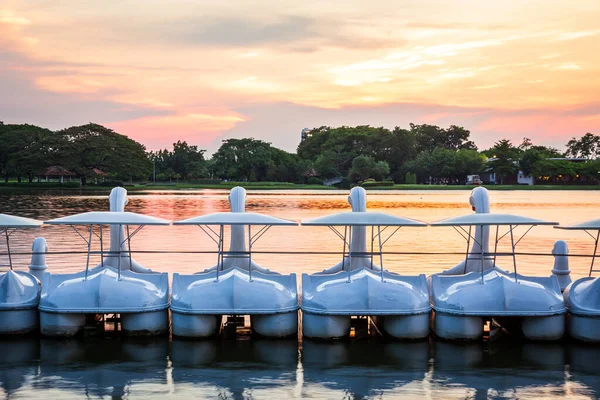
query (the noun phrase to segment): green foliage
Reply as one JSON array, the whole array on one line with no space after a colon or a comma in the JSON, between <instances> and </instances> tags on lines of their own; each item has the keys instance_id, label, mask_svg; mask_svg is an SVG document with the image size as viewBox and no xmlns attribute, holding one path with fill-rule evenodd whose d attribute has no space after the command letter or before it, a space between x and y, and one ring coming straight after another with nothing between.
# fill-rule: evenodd
<instances>
[{"instance_id":1,"label":"green foliage","mask_svg":"<svg viewBox=\"0 0 600 400\"><path fill-rule=\"evenodd\" d=\"M156 176L157 180L162 180L183 179L187 180L204 178L208 176L208 172L207 163L204 157L205 150L199 150L197 146L191 146L185 141L178 140L173 146L172 152L165 149L155 152L151 152L147 155L153 162L156 169Z\"/></svg>"},{"instance_id":2,"label":"green foliage","mask_svg":"<svg viewBox=\"0 0 600 400\"><path fill-rule=\"evenodd\" d=\"M517 172L517 165L515 164L518 160L519 150L513 146L510 140L503 139L495 143L491 150L493 159L488 162L488 169L501 178L501 184L504 184L504 178Z\"/></svg>"},{"instance_id":3,"label":"green foliage","mask_svg":"<svg viewBox=\"0 0 600 400\"><path fill-rule=\"evenodd\" d=\"M406 172L405 177L405 184L417 184L417 175L410 172Z\"/></svg>"},{"instance_id":4,"label":"green foliage","mask_svg":"<svg viewBox=\"0 0 600 400\"><path fill-rule=\"evenodd\" d=\"M586 159L597 158L600 154L600 136L595 135L591 133L587 133L579 139L576 139L574 136L567 144L567 150L566 154L575 157L588 158Z\"/></svg>"},{"instance_id":5,"label":"green foliage","mask_svg":"<svg viewBox=\"0 0 600 400\"><path fill-rule=\"evenodd\" d=\"M352 166L348 174L348 180L353 183L364 181L367 179L372 178L376 180L382 180L389 176L390 170L388 164L384 161L375 162L370 156L361 155L354 158L352 162Z\"/></svg>"},{"instance_id":6,"label":"green foliage","mask_svg":"<svg viewBox=\"0 0 600 400\"><path fill-rule=\"evenodd\" d=\"M118 134L112 130L97 124L90 124L68 128L57 132L61 140L61 146L58 152L58 156L62 161L61 165L74 172L81 178L83 186L89 178L99 178L93 169L107 173L110 177L123 180L144 179L152 172L152 164L146 155L145 147L139 143L123 135Z\"/></svg>"},{"instance_id":7,"label":"green foliage","mask_svg":"<svg viewBox=\"0 0 600 400\"><path fill-rule=\"evenodd\" d=\"M365 187L363 188L376 187L390 187L394 186L394 182L392 181L364 181L366 182L362 182L360 186Z\"/></svg>"},{"instance_id":8,"label":"green foliage","mask_svg":"<svg viewBox=\"0 0 600 400\"><path fill-rule=\"evenodd\" d=\"M245 181L277 181L302 182L311 166L309 161L301 160L298 156L273 147L267 142L250 138L242 139L227 139L213 156L211 166L212 175L223 179Z\"/></svg>"},{"instance_id":9,"label":"green foliage","mask_svg":"<svg viewBox=\"0 0 600 400\"><path fill-rule=\"evenodd\" d=\"M309 177L307 181L307 184L312 185L323 185L323 180L316 177Z\"/></svg>"}]
</instances>

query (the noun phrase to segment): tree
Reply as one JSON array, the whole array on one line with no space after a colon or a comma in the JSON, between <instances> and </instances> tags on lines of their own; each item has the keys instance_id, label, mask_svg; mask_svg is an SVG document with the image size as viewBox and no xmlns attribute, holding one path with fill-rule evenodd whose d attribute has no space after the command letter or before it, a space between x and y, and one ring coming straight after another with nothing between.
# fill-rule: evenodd
<instances>
[{"instance_id":1,"label":"tree","mask_svg":"<svg viewBox=\"0 0 600 400\"><path fill-rule=\"evenodd\" d=\"M424 125L417 125L410 123L410 131L415 135L416 141L416 148L417 152L428 151L432 151L437 147L441 147L450 150L470 149L475 150L476 146L472 141L468 140L471 132L459 126L451 125L447 130L434 125L422 124Z\"/></svg>"},{"instance_id":2,"label":"tree","mask_svg":"<svg viewBox=\"0 0 600 400\"><path fill-rule=\"evenodd\" d=\"M298 182L303 180L307 172L309 163L300 159L297 155L272 147L270 143L250 138L224 140L217 152L213 155L211 165L212 173L219 178L246 181L264 181L269 180Z\"/></svg>"},{"instance_id":3,"label":"tree","mask_svg":"<svg viewBox=\"0 0 600 400\"><path fill-rule=\"evenodd\" d=\"M532 175L538 168L538 163L545 158L543 153L536 149L528 149L522 153L521 157L519 161L519 167L522 172L526 175Z\"/></svg>"},{"instance_id":4,"label":"tree","mask_svg":"<svg viewBox=\"0 0 600 400\"><path fill-rule=\"evenodd\" d=\"M594 135L591 133L587 133L579 139L576 139L574 136L567 144L567 148L566 155L569 155L573 157L579 157L589 159L593 158L597 158L600 154L600 136Z\"/></svg>"},{"instance_id":5,"label":"tree","mask_svg":"<svg viewBox=\"0 0 600 400\"><path fill-rule=\"evenodd\" d=\"M518 147L520 150L525 151L529 149L533 146L531 139L524 137L522 142Z\"/></svg>"},{"instance_id":6,"label":"tree","mask_svg":"<svg viewBox=\"0 0 600 400\"><path fill-rule=\"evenodd\" d=\"M32 125L15 125L9 124L7 125L0 125L0 165L5 181L8 181L9 175L14 174L20 183L24 175L31 183L35 175L42 172L48 167L57 161L57 151L62 145L58 136L53 132L47 129Z\"/></svg>"},{"instance_id":7,"label":"tree","mask_svg":"<svg viewBox=\"0 0 600 400\"><path fill-rule=\"evenodd\" d=\"M515 148L510 141L511 140L503 139L495 143L491 150L493 154L492 159L488 162L489 170L493 172L501 178L500 183L504 184L504 178L517 172L515 162L517 161L518 149Z\"/></svg>"},{"instance_id":8,"label":"tree","mask_svg":"<svg viewBox=\"0 0 600 400\"><path fill-rule=\"evenodd\" d=\"M365 180L371 178L375 179L377 181L384 180L389 174L390 169L387 163L383 161L376 162L369 156L360 155L354 158L351 168L348 175L348 179L350 182L357 183Z\"/></svg>"},{"instance_id":9,"label":"tree","mask_svg":"<svg viewBox=\"0 0 600 400\"><path fill-rule=\"evenodd\" d=\"M72 170L81 178L82 185L86 185L88 178L95 175L94 169L100 170L117 179L146 179L152 171L152 163L146 154L144 146L133 140L112 130L97 124L91 123L86 125L67 128L56 133L62 137L63 147L59 150L58 155L63 162L62 166Z\"/></svg>"}]
</instances>

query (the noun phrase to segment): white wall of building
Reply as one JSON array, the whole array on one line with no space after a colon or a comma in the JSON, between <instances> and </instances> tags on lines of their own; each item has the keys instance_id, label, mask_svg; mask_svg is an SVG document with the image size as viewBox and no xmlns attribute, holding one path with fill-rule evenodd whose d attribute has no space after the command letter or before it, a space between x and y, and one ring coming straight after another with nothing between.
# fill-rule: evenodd
<instances>
[{"instance_id":1,"label":"white wall of building","mask_svg":"<svg viewBox=\"0 0 600 400\"><path fill-rule=\"evenodd\" d=\"M517 179L518 184L522 184L533 185L534 183L533 176L524 174L523 171L519 170L518 173L518 177L517 175L518 181Z\"/></svg>"}]
</instances>

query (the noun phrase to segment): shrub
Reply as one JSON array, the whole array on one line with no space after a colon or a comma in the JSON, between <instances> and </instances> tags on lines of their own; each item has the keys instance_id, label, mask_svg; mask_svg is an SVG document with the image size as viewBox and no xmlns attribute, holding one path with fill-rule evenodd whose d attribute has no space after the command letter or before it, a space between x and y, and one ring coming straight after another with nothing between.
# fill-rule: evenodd
<instances>
[{"instance_id":1,"label":"shrub","mask_svg":"<svg viewBox=\"0 0 600 400\"><path fill-rule=\"evenodd\" d=\"M394 181L364 181L366 182L362 182L361 186L366 188L369 187L389 187L394 185Z\"/></svg>"}]
</instances>

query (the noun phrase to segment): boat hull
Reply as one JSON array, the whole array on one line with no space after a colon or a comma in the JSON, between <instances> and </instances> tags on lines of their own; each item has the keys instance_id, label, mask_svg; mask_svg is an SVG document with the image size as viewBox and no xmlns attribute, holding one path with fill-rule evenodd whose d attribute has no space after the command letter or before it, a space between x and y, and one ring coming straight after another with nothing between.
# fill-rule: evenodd
<instances>
[{"instance_id":1,"label":"boat hull","mask_svg":"<svg viewBox=\"0 0 600 400\"><path fill-rule=\"evenodd\" d=\"M127 270L121 272L109 266L90 270L86 277L85 271L73 274L45 274L43 282L39 308L41 334L48 336L74 336L84 329L87 314L119 314L121 318L121 327L125 334L136 336L150 336L163 334L169 330L169 296L168 275L164 273L137 273Z\"/></svg>"},{"instance_id":2,"label":"boat hull","mask_svg":"<svg viewBox=\"0 0 600 400\"><path fill-rule=\"evenodd\" d=\"M221 317L225 315L250 316L252 328L256 334L268 337L286 337L298 334L298 304L295 274L286 275L257 271L253 271L252 275L246 270L236 267L222 271L212 271L191 275L173 274L173 294L171 307L173 334L180 337L201 338L213 336L219 333Z\"/></svg>"},{"instance_id":3,"label":"boat hull","mask_svg":"<svg viewBox=\"0 0 600 400\"><path fill-rule=\"evenodd\" d=\"M397 339L418 339L428 336L429 330L430 307L426 280L424 275L414 276L402 276L386 271L374 271L368 268L361 268L351 272L343 271L332 274L303 275L302 287L303 291L302 302L303 319L302 323L303 335L310 338L327 339L337 339L347 336L350 332L351 316L378 317L385 333Z\"/></svg>"},{"instance_id":4,"label":"boat hull","mask_svg":"<svg viewBox=\"0 0 600 400\"><path fill-rule=\"evenodd\" d=\"M221 315L199 314L184 314L173 311L171 312L172 324L172 334L175 336L189 338L206 338L214 336L219 333L222 317Z\"/></svg>"},{"instance_id":5,"label":"boat hull","mask_svg":"<svg viewBox=\"0 0 600 400\"><path fill-rule=\"evenodd\" d=\"M569 314L567 326L569 335L578 340L589 342L600 342L600 279L597 277L585 277L571 283L564 291L564 298Z\"/></svg>"},{"instance_id":6,"label":"boat hull","mask_svg":"<svg viewBox=\"0 0 600 400\"><path fill-rule=\"evenodd\" d=\"M528 277L510 274L495 267L483 273L472 272L464 275L448 276L434 275L430 277L431 300L434 310L434 317L432 321L432 331L440 338L454 340L479 340L483 335L483 326L486 321L495 320L504 328L513 333L521 335L528 339L546 341L558 340L564 335L565 321L565 307L556 276L546 277Z\"/></svg>"},{"instance_id":7,"label":"boat hull","mask_svg":"<svg viewBox=\"0 0 600 400\"><path fill-rule=\"evenodd\" d=\"M338 339L346 337L350 334L351 322L351 316L347 315L320 315L303 312L302 323L302 332L305 337L317 339Z\"/></svg>"},{"instance_id":8,"label":"boat hull","mask_svg":"<svg viewBox=\"0 0 600 400\"><path fill-rule=\"evenodd\" d=\"M593 342L595 343L600 342L600 316L584 316L569 314L568 319L568 334L575 339L586 342Z\"/></svg>"},{"instance_id":9,"label":"boat hull","mask_svg":"<svg viewBox=\"0 0 600 400\"><path fill-rule=\"evenodd\" d=\"M121 322L121 328L126 335L131 336L154 336L167 333L169 329L169 319L168 310L160 310L158 311L143 313L126 313L120 314ZM72 337L77 335L84 330L86 322L86 313L52 313L40 311L40 329L42 335L52 337Z\"/></svg>"},{"instance_id":10,"label":"boat hull","mask_svg":"<svg viewBox=\"0 0 600 400\"><path fill-rule=\"evenodd\" d=\"M38 310L34 308L32 309L10 310L0 310L0 335L17 335L26 334L37 330L39 326Z\"/></svg>"},{"instance_id":11,"label":"boat hull","mask_svg":"<svg viewBox=\"0 0 600 400\"><path fill-rule=\"evenodd\" d=\"M10 270L4 273L0 273L0 335L14 335L25 334L36 330L39 325L38 308L40 293L40 283L38 279L28 272Z\"/></svg>"}]
</instances>

